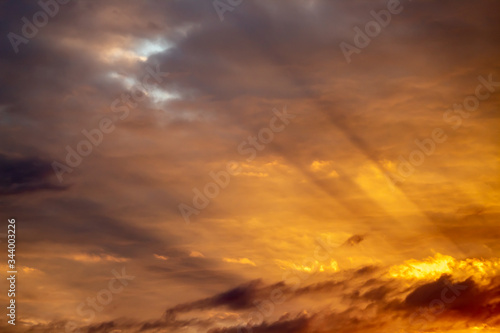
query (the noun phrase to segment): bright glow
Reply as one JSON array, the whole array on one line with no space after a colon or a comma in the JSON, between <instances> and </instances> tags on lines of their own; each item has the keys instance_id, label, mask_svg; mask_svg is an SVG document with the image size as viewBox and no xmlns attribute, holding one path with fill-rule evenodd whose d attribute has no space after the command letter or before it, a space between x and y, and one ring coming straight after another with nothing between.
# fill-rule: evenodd
<instances>
[{"instance_id":1,"label":"bright glow","mask_svg":"<svg viewBox=\"0 0 500 333\"><path fill-rule=\"evenodd\" d=\"M154 257L161 260L168 260L168 257L156 254L154 254Z\"/></svg>"},{"instance_id":2,"label":"bright glow","mask_svg":"<svg viewBox=\"0 0 500 333\"><path fill-rule=\"evenodd\" d=\"M122 48L115 47L105 51L102 55L104 60L110 63L120 61L132 61L130 62L139 61L146 61L148 57L142 56L140 55L131 50L127 50Z\"/></svg>"},{"instance_id":3,"label":"bright glow","mask_svg":"<svg viewBox=\"0 0 500 333\"><path fill-rule=\"evenodd\" d=\"M235 263L246 264L253 266L257 266L256 265L254 262L247 258L241 258L237 259L229 258L223 258L223 261L231 263Z\"/></svg>"},{"instance_id":4,"label":"bright glow","mask_svg":"<svg viewBox=\"0 0 500 333\"><path fill-rule=\"evenodd\" d=\"M312 162L310 168L314 171L318 171L328 167L332 164L331 161L322 161L316 160Z\"/></svg>"},{"instance_id":5,"label":"bright glow","mask_svg":"<svg viewBox=\"0 0 500 333\"><path fill-rule=\"evenodd\" d=\"M126 89L130 89L135 85L139 83L133 78L125 76L115 72L111 72L110 74L109 72L109 77L120 80L123 84Z\"/></svg>"},{"instance_id":6,"label":"bright glow","mask_svg":"<svg viewBox=\"0 0 500 333\"><path fill-rule=\"evenodd\" d=\"M327 177L331 178L335 178L339 177L339 175L336 170L333 169L332 165L332 161L326 161L316 160L311 163L310 168L313 172L324 173Z\"/></svg>"},{"instance_id":7,"label":"bright glow","mask_svg":"<svg viewBox=\"0 0 500 333\"><path fill-rule=\"evenodd\" d=\"M63 257L72 260L81 262L94 263L105 261L118 262L125 262L129 260L126 258L116 257L111 255L105 254L96 255L92 254L83 253L79 253L77 254L67 255Z\"/></svg>"},{"instance_id":8,"label":"bright glow","mask_svg":"<svg viewBox=\"0 0 500 333\"><path fill-rule=\"evenodd\" d=\"M476 282L486 282L500 272L500 258L493 258L488 260L471 258L462 260L458 260L450 256L437 253L434 257L427 258L421 261L417 260L408 260L402 265L391 266L388 275L394 278L413 279L435 279L439 277L443 274L449 274L458 279L465 279L472 276Z\"/></svg>"},{"instance_id":9,"label":"bright glow","mask_svg":"<svg viewBox=\"0 0 500 333\"><path fill-rule=\"evenodd\" d=\"M109 78L120 80L124 88L128 90L132 89L134 86L138 89L144 92L152 101L154 103L158 104L168 100L178 98L178 95L169 93L162 89L157 86L150 86L144 87L141 82L137 81L135 78L114 72L108 74Z\"/></svg>"},{"instance_id":10,"label":"bright glow","mask_svg":"<svg viewBox=\"0 0 500 333\"><path fill-rule=\"evenodd\" d=\"M169 43L160 39L155 40L146 40L141 42L134 48L130 49L115 47L108 49L102 53L103 61L111 63L122 61L134 62L141 61L147 61L148 57L154 54L162 52L171 47ZM131 89L135 86L140 90L146 93L154 103L161 103L167 100L177 98L177 95L169 93L157 86L152 86L144 87L142 83L138 81L135 77L129 76L115 72L111 72L107 75L111 78L119 80L127 90Z\"/></svg>"},{"instance_id":11,"label":"bright glow","mask_svg":"<svg viewBox=\"0 0 500 333\"><path fill-rule=\"evenodd\" d=\"M201 252L197 251L191 251L189 256L192 257L204 258L205 257Z\"/></svg>"},{"instance_id":12,"label":"bright glow","mask_svg":"<svg viewBox=\"0 0 500 333\"><path fill-rule=\"evenodd\" d=\"M135 47L128 48L116 47L112 47L102 52L102 56L104 61L110 63L121 61L128 61L132 62L141 61L147 61L148 57L154 54L163 52L171 47L171 44L165 41L161 40L147 40L137 43Z\"/></svg>"},{"instance_id":13,"label":"bright glow","mask_svg":"<svg viewBox=\"0 0 500 333\"><path fill-rule=\"evenodd\" d=\"M22 271L25 273L31 273L39 270L36 269L31 267L24 266L26 267L22 267Z\"/></svg>"},{"instance_id":14,"label":"bright glow","mask_svg":"<svg viewBox=\"0 0 500 333\"><path fill-rule=\"evenodd\" d=\"M171 47L172 45L165 41L159 39L154 41L150 40L147 40L143 42L135 49L135 53L141 57L146 58L146 59L150 56L154 54L163 52Z\"/></svg>"},{"instance_id":15,"label":"bright glow","mask_svg":"<svg viewBox=\"0 0 500 333\"><path fill-rule=\"evenodd\" d=\"M169 93L164 90L161 89L156 87L150 87L147 93L152 98L154 103L159 103L164 102L164 101L173 99L178 98L178 95Z\"/></svg>"}]
</instances>

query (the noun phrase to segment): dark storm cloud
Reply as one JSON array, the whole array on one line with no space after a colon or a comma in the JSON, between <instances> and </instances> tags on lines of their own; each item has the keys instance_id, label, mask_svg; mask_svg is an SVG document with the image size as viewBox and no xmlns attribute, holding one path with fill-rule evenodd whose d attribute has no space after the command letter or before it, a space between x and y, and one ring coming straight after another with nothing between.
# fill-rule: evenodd
<instances>
[{"instance_id":1,"label":"dark storm cloud","mask_svg":"<svg viewBox=\"0 0 500 333\"><path fill-rule=\"evenodd\" d=\"M53 171L50 162L44 161L38 158L14 158L0 154L0 195L9 195L27 193L43 190L63 190L67 189L67 186L62 186L57 183L53 176Z\"/></svg>"},{"instance_id":2,"label":"dark storm cloud","mask_svg":"<svg viewBox=\"0 0 500 333\"><path fill-rule=\"evenodd\" d=\"M237 310L247 309L253 306L253 301L255 300L259 290L258 286L262 284L260 280L250 282L209 298L190 303L177 305L173 308L169 309L165 312L165 317L170 317L178 312L182 312L215 308L221 306L227 307L228 309Z\"/></svg>"},{"instance_id":3,"label":"dark storm cloud","mask_svg":"<svg viewBox=\"0 0 500 333\"><path fill-rule=\"evenodd\" d=\"M466 297L476 293L477 287L472 279L456 283L452 282L449 276L442 276L437 281L420 286L411 292L405 299L405 304L411 307L425 306L432 302L433 300L442 298L443 296L447 297L457 293L462 294ZM450 295L446 295L447 293L451 293Z\"/></svg>"},{"instance_id":4,"label":"dark storm cloud","mask_svg":"<svg viewBox=\"0 0 500 333\"><path fill-rule=\"evenodd\" d=\"M364 236L360 235L354 235L345 241L344 245L353 246L358 244L362 242L365 238Z\"/></svg>"},{"instance_id":5,"label":"dark storm cloud","mask_svg":"<svg viewBox=\"0 0 500 333\"><path fill-rule=\"evenodd\" d=\"M500 277L496 277L486 286L477 284L472 278L462 281L452 281L449 276L443 275L438 280L415 288L406 298L402 306L408 310L412 309L415 311L419 308L428 308L430 313L437 316L466 319L472 322L490 321L500 316L500 302L497 300L500 295Z\"/></svg>"},{"instance_id":6,"label":"dark storm cloud","mask_svg":"<svg viewBox=\"0 0 500 333\"><path fill-rule=\"evenodd\" d=\"M261 280L254 280L221 293L212 297L185 304L181 304L169 309L165 313L165 317L171 317L178 313L222 307L235 311L242 310L247 310L255 306L255 303L264 299L268 298L273 291L279 291L280 298L287 299L308 295L341 292L349 287L349 280L329 280L311 284L297 288L293 285L288 285L283 281L270 285L264 285Z\"/></svg>"}]
</instances>

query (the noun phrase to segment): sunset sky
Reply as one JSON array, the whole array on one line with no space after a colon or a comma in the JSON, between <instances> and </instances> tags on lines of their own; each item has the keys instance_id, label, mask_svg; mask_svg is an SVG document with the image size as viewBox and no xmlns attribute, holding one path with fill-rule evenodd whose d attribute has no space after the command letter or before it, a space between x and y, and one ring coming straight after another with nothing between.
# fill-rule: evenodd
<instances>
[{"instance_id":1,"label":"sunset sky","mask_svg":"<svg viewBox=\"0 0 500 333\"><path fill-rule=\"evenodd\" d=\"M413 333L500 332L500 1L491 0L164 0L44 0L0 1L0 249L0 332L123 333L141 332L226 333ZM15 327L7 322L7 219L16 219L17 307Z\"/></svg>"}]
</instances>

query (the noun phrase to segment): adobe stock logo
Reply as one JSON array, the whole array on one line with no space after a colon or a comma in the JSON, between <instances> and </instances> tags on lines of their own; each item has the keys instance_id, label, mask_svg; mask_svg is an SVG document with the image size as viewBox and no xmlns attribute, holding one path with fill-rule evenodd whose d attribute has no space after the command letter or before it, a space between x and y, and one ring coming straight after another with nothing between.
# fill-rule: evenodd
<instances>
[{"instance_id":1,"label":"adobe stock logo","mask_svg":"<svg viewBox=\"0 0 500 333\"><path fill-rule=\"evenodd\" d=\"M453 302L461 295L466 292L473 283L471 280L467 280L459 284L451 282L448 278L443 276L438 281L434 282L434 286L441 286L440 296L430 301L427 307L420 307L411 314L409 320L413 332L415 328L420 332L428 331L430 322L436 320L437 316L450 309Z\"/></svg>"},{"instance_id":2,"label":"adobe stock logo","mask_svg":"<svg viewBox=\"0 0 500 333\"><path fill-rule=\"evenodd\" d=\"M442 116L443 121L449 125L454 132L462 126L463 120L471 117L474 113L478 111L481 104L491 97L500 88L500 81L494 81L493 72L486 76L477 76L478 83L473 93L466 96L461 103L454 103L452 108L445 111ZM437 127L431 130L429 137L420 140L415 138L414 142L417 148L411 151L406 157L399 155L399 161L397 167L397 174L392 174L390 177L392 181L402 183L416 171L436 150L439 144L442 144L447 141L449 135L452 131Z\"/></svg>"},{"instance_id":3,"label":"adobe stock logo","mask_svg":"<svg viewBox=\"0 0 500 333\"><path fill-rule=\"evenodd\" d=\"M297 270L289 269L284 272L281 279L282 283L277 284L272 290L266 299L253 301L256 310L248 313L246 323L257 322L263 322L268 318L272 316L278 306L290 299L290 292L293 293L303 286L305 282L314 277L317 273L321 272L321 267L329 262L331 262L336 250L342 245L333 241L331 235L325 238L321 237L316 238L317 245L312 256L306 257L302 262L302 266L306 266L311 267L311 271L303 272ZM251 325L247 324L246 326L237 326L237 333L254 333Z\"/></svg>"},{"instance_id":4,"label":"adobe stock logo","mask_svg":"<svg viewBox=\"0 0 500 333\"><path fill-rule=\"evenodd\" d=\"M148 94L168 76L168 72L161 72L158 63L156 67L148 66L141 82L132 87L127 93L123 93L110 104L111 113L102 118L99 122L98 126L90 130L84 129L80 133L86 138L79 141L74 148L69 145L65 147L67 153L65 160L66 164L55 160L52 163L52 168L60 183L64 181L63 174L69 174L83 162L84 158L90 155L93 151L94 147L98 147L104 140L104 134L111 134L116 128L115 124L128 118L131 110L137 108L139 104L148 98Z\"/></svg>"},{"instance_id":5,"label":"adobe stock logo","mask_svg":"<svg viewBox=\"0 0 500 333\"><path fill-rule=\"evenodd\" d=\"M72 0L40 0L38 3L42 10L37 11L32 18L32 23L25 15L21 20L23 24L20 35L10 31L7 36L15 53L19 53L19 45L26 44L37 35L40 29L47 25L49 18L55 17L58 13L60 9L59 5L63 5L68 3Z\"/></svg>"},{"instance_id":6,"label":"adobe stock logo","mask_svg":"<svg viewBox=\"0 0 500 333\"><path fill-rule=\"evenodd\" d=\"M124 288L129 285L129 281L132 281L137 277L127 274L123 266L120 273L114 269L112 271L114 277L109 280L107 286L96 293L94 297L87 297L85 302L81 302L76 308L76 313L82 318L85 323L90 323L96 316L96 312L98 313L103 311L105 306L109 305L113 300L113 296L123 292ZM80 333L84 333L78 327L79 325L73 321L68 321L65 326L65 332Z\"/></svg>"},{"instance_id":7,"label":"adobe stock logo","mask_svg":"<svg viewBox=\"0 0 500 333\"><path fill-rule=\"evenodd\" d=\"M394 15L400 14L404 9L399 0L389 0L387 3L387 10L383 9L377 12L373 11L375 10L370 11L370 15L375 19L366 23L363 30L357 26L353 28L355 35L353 38L353 45L345 42L344 41L339 44L341 50L348 64L353 60L351 58L354 53L360 54L362 49L368 47L372 40L378 36L382 31L385 28L391 23L393 14Z\"/></svg>"},{"instance_id":8,"label":"adobe stock logo","mask_svg":"<svg viewBox=\"0 0 500 333\"><path fill-rule=\"evenodd\" d=\"M178 206L179 211L187 225L191 222L190 218L193 214L198 216L202 210L208 207L211 202L220 194L223 189L227 188L230 183L232 176L238 175L241 171L241 164L236 161L229 161L226 165L224 169L217 172L211 171L209 174L213 181L205 184L201 190L196 187L192 189L194 195L192 198L192 206L182 202ZM296 115L287 113L286 105L281 112L274 108L272 111L274 115L270 120L267 126L260 129L257 135L249 136L238 145L237 150L240 155L248 155L247 162L253 161L257 156L259 152L264 150L274 139L276 134L282 132L290 123L291 119L295 119Z\"/></svg>"}]
</instances>

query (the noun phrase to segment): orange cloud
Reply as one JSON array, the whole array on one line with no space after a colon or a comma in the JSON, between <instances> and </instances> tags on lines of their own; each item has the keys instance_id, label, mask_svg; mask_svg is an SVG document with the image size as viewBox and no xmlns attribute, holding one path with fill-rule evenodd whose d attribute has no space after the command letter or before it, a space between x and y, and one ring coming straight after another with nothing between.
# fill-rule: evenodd
<instances>
[{"instance_id":1,"label":"orange cloud","mask_svg":"<svg viewBox=\"0 0 500 333\"><path fill-rule=\"evenodd\" d=\"M253 266L257 266L256 265L254 262L247 258L237 258L239 259L231 258L223 258L223 260L224 262L233 263L245 264Z\"/></svg>"}]
</instances>

